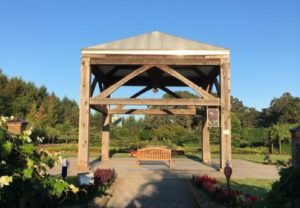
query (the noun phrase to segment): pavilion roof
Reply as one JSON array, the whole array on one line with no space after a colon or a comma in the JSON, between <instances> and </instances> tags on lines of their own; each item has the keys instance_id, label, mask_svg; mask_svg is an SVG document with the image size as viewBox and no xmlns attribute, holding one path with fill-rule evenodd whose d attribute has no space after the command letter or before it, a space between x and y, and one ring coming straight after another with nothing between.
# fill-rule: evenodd
<instances>
[{"instance_id":1,"label":"pavilion roof","mask_svg":"<svg viewBox=\"0 0 300 208\"><path fill-rule=\"evenodd\" d=\"M208 44L179 37L156 31L153 32L147 33L140 35L124 39L92 46L88 47L82 49L82 54L125 54L148 55L227 55L230 53L229 49Z\"/></svg>"}]
</instances>

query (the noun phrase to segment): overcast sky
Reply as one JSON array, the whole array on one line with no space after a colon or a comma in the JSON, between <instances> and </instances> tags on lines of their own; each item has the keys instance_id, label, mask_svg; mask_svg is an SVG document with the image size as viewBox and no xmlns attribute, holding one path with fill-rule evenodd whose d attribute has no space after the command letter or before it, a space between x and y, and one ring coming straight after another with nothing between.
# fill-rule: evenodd
<instances>
[{"instance_id":1,"label":"overcast sky","mask_svg":"<svg viewBox=\"0 0 300 208\"><path fill-rule=\"evenodd\" d=\"M79 102L80 49L84 47L124 38L158 30L167 33L194 40L230 48L231 52L231 65L232 95L243 101L245 105L259 109L269 107L271 99L278 97L285 92L289 92L296 96L300 96L300 1L286 0L253 0L249 1L239 0L184 0L151 0L145 1L139 0L99 1L44 0L8 1L0 0L0 68L9 76L21 76L24 80L33 82L38 86L45 85L49 91L53 91L60 97L67 96ZM118 92L123 95L132 95L129 89Z\"/></svg>"}]
</instances>

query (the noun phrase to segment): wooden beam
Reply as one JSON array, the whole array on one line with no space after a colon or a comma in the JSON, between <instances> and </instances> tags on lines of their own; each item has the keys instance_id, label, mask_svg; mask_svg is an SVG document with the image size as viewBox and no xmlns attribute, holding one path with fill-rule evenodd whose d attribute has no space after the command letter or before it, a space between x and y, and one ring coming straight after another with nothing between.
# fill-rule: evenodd
<instances>
[{"instance_id":1,"label":"wooden beam","mask_svg":"<svg viewBox=\"0 0 300 208\"><path fill-rule=\"evenodd\" d=\"M219 82L217 78L215 78L214 81L214 85L215 85L218 96L220 97L220 86Z\"/></svg>"},{"instance_id":2,"label":"wooden beam","mask_svg":"<svg viewBox=\"0 0 300 208\"><path fill-rule=\"evenodd\" d=\"M111 99L105 98L104 99L95 97L90 99L90 103L93 105L152 105L165 106L163 105L170 106L220 106L220 100L219 98L211 99L129 99L125 98L121 99L109 98Z\"/></svg>"},{"instance_id":3,"label":"wooden beam","mask_svg":"<svg viewBox=\"0 0 300 208\"><path fill-rule=\"evenodd\" d=\"M179 96L175 93L166 87L164 86L162 86L158 87L167 93L175 98L182 98ZM196 107L194 106L187 106L188 109L192 109L196 110Z\"/></svg>"},{"instance_id":4,"label":"wooden beam","mask_svg":"<svg viewBox=\"0 0 300 208\"><path fill-rule=\"evenodd\" d=\"M220 144L221 148L220 163L220 169L224 168L227 161L231 162L231 111L230 90L230 76L229 59L225 59L223 60L222 60L220 77L221 91L221 134L221 140Z\"/></svg>"},{"instance_id":5,"label":"wooden beam","mask_svg":"<svg viewBox=\"0 0 300 208\"><path fill-rule=\"evenodd\" d=\"M101 160L104 161L109 160L109 149L110 131L110 115L104 114L103 115L102 133L101 140L102 138L101 153Z\"/></svg>"},{"instance_id":6,"label":"wooden beam","mask_svg":"<svg viewBox=\"0 0 300 208\"><path fill-rule=\"evenodd\" d=\"M152 65L143 65L123 78L117 82L110 86L101 93L101 94L95 97L100 98L106 98L108 96L120 87L125 83L131 79L148 70L154 66Z\"/></svg>"},{"instance_id":7,"label":"wooden beam","mask_svg":"<svg viewBox=\"0 0 300 208\"><path fill-rule=\"evenodd\" d=\"M143 86L147 85L151 86L152 84L152 79L151 81L150 77L143 77L139 76L132 79L130 80L121 86ZM163 76L161 80L160 79L160 83L163 83L164 86L169 86L167 87L176 86L181 87L181 86L185 87L187 85L180 80L176 79L173 77L172 76L166 77ZM202 86L203 84L203 80L202 80L197 77L187 77L187 79L188 79L199 86ZM124 77L119 76L117 77L111 77L112 84L113 83L115 83L123 78Z\"/></svg>"},{"instance_id":8,"label":"wooden beam","mask_svg":"<svg viewBox=\"0 0 300 208\"><path fill-rule=\"evenodd\" d=\"M204 110L202 114L202 149L202 162L209 165L211 164L211 160L210 143L210 134L208 126L207 111L207 107L204 107Z\"/></svg>"},{"instance_id":9,"label":"wooden beam","mask_svg":"<svg viewBox=\"0 0 300 208\"><path fill-rule=\"evenodd\" d=\"M89 55L85 55L91 57L91 64L95 65L99 64L104 65L138 65L151 64L156 65L154 64L176 65L220 65L220 59L219 57L213 58L209 58L209 59L204 56L167 56L161 55L163 56L157 55L105 55L101 57L97 56Z\"/></svg>"},{"instance_id":10,"label":"wooden beam","mask_svg":"<svg viewBox=\"0 0 300 208\"><path fill-rule=\"evenodd\" d=\"M150 86L146 86L146 87L142 89L130 97L131 98L136 98L146 92L150 90L152 88Z\"/></svg>"},{"instance_id":11,"label":"wooden beam","mask_svg":"<svg viewBox=\"0 0 300 208\"><path fill-rule=\"evenodd\" d=\"M78 152L78 163L79 167L84 169L88 168L89 160L89 152L88 154L89 146L89 138L90 116L90 95L91 91L90 86L91 74L90 59L88 58L82 58L81 63L81 74L80 95L80 101L79 122L79 131Z\"/></svg>"},{"instance_id":12,"label":"wooden beam","mask_svg":"<svg viewBox=\"0 0 300 208\"><path fill-rule=\"evenodd\" d=\"M92 82L91 87L90 97L92 97L95 90L96 85L98 81L96 77L95 76Z\"/></svg>"},{"instance_id":13,"label":"wooden beam","mask_svg":"<svg viewBox=\"0 0 300 208\"><path fill-rule=\"evenodd\" d=\"M215 97L207 92L197 85L179 73L170 67L166 65L158 65L160 66L155 66L157 67L174 77L180 80L185 83L185 84L193 89L200 95L204 98L207 99L214 99Z\"/></svg>"},{"instance_id":14,"label":"wooden beam","mask_svg":"<svg viewBox=\"0 0 300 208\"><path fill-rule=\"evenodd\" d=\"M108 110L108 114L132 114L153 115L196 115L196 108L192 109L112 109Z\"/></svg>"},{"instance_id":15,"label":"wooden beam","mask_svg":"<svg viewBox=\"0 0 300 208\"><path fill-rule=\"evenodd\" d=\"M131 98L135 98L141 95L151 89L151 87L150 86L146 86L146 87L142 89L130 97ZM121 109L126 105L119 105L114 109Z\"/></svg>"},{"instance_id":16,"label":"wooden beam","mask_svg":"<svg viewBox=\"0 0 300 208\"><path fill-rule=\"evenodd\" d=\"M99 92L102 92L103 91L103 87L101 82L98 81L98 84Z\"/></svg>"},{"instance_id":17,"label":"wooden beam","mask_svg":"<svg viewBox=\"0 0 300 208\"><path fill-rule=\"evenodd\" d=\"M100 81L106 85L110 85L111 84L111 80L99 69L97 70L93 70L93 73L98 80L99 81Z\"/></svg>"},{"instance_id":18,"label":"wooden beam","mask_svg":"<svg viewBox=\"0 0 300 208\"><path fill-rule=\"evenodd\" d=\"M107 114L108 111L107 108L103 107L105 106L97 105L90 105L92 109L93 109L97 111L102 113Z\"/></svg>"},{"instance_id":19,"label":"wooden beam","mask_svg":"<svg viewBox=\"0 0 300 208\"><path fill-rule=\"evenodd\" d=\"M160 90L161 88L162 90L175 98L182 98L179 96L175 93L166 87L164 86L159 86Z\"/></svg>"}]
</instances>

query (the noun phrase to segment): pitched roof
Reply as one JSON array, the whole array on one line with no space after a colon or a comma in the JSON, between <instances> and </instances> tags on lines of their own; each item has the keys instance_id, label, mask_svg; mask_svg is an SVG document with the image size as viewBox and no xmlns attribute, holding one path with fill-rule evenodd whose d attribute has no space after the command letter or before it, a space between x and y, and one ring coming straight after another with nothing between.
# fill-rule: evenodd
<instances>
[{"instance_id":1,"label":"pitched roof","mask_svg":"<svg viewBox=\"0 0 300 208\"><path fill-rule=\"evenodd\" d=\"M141 35L128 38L98 45L87 47L82 49L82 54L140 54L163 55L225 55L229 54L229 49L208 44L191 40L186 39L179 37L156 31L154 32L146 33Z\"/></svg>"}]
</instances>

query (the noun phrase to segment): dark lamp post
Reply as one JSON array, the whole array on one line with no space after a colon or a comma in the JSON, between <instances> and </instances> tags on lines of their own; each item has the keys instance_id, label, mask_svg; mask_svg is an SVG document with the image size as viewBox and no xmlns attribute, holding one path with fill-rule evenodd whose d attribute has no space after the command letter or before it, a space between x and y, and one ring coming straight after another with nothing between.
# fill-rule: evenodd
<instances>
[{"instance_id":1,"label":"dark lamp post","mask_svg":"<svg viewBox=\"0 0 300 208\"><path fill-rule=\"evenodd\" d=\"M224 174L226 178L227 182L227 188L229 192L230 186L230 178L232 174L232 167L231 169L230 164L228 160L226 163L226 167L224 169Z\"/></svg>"}]
</instances>

